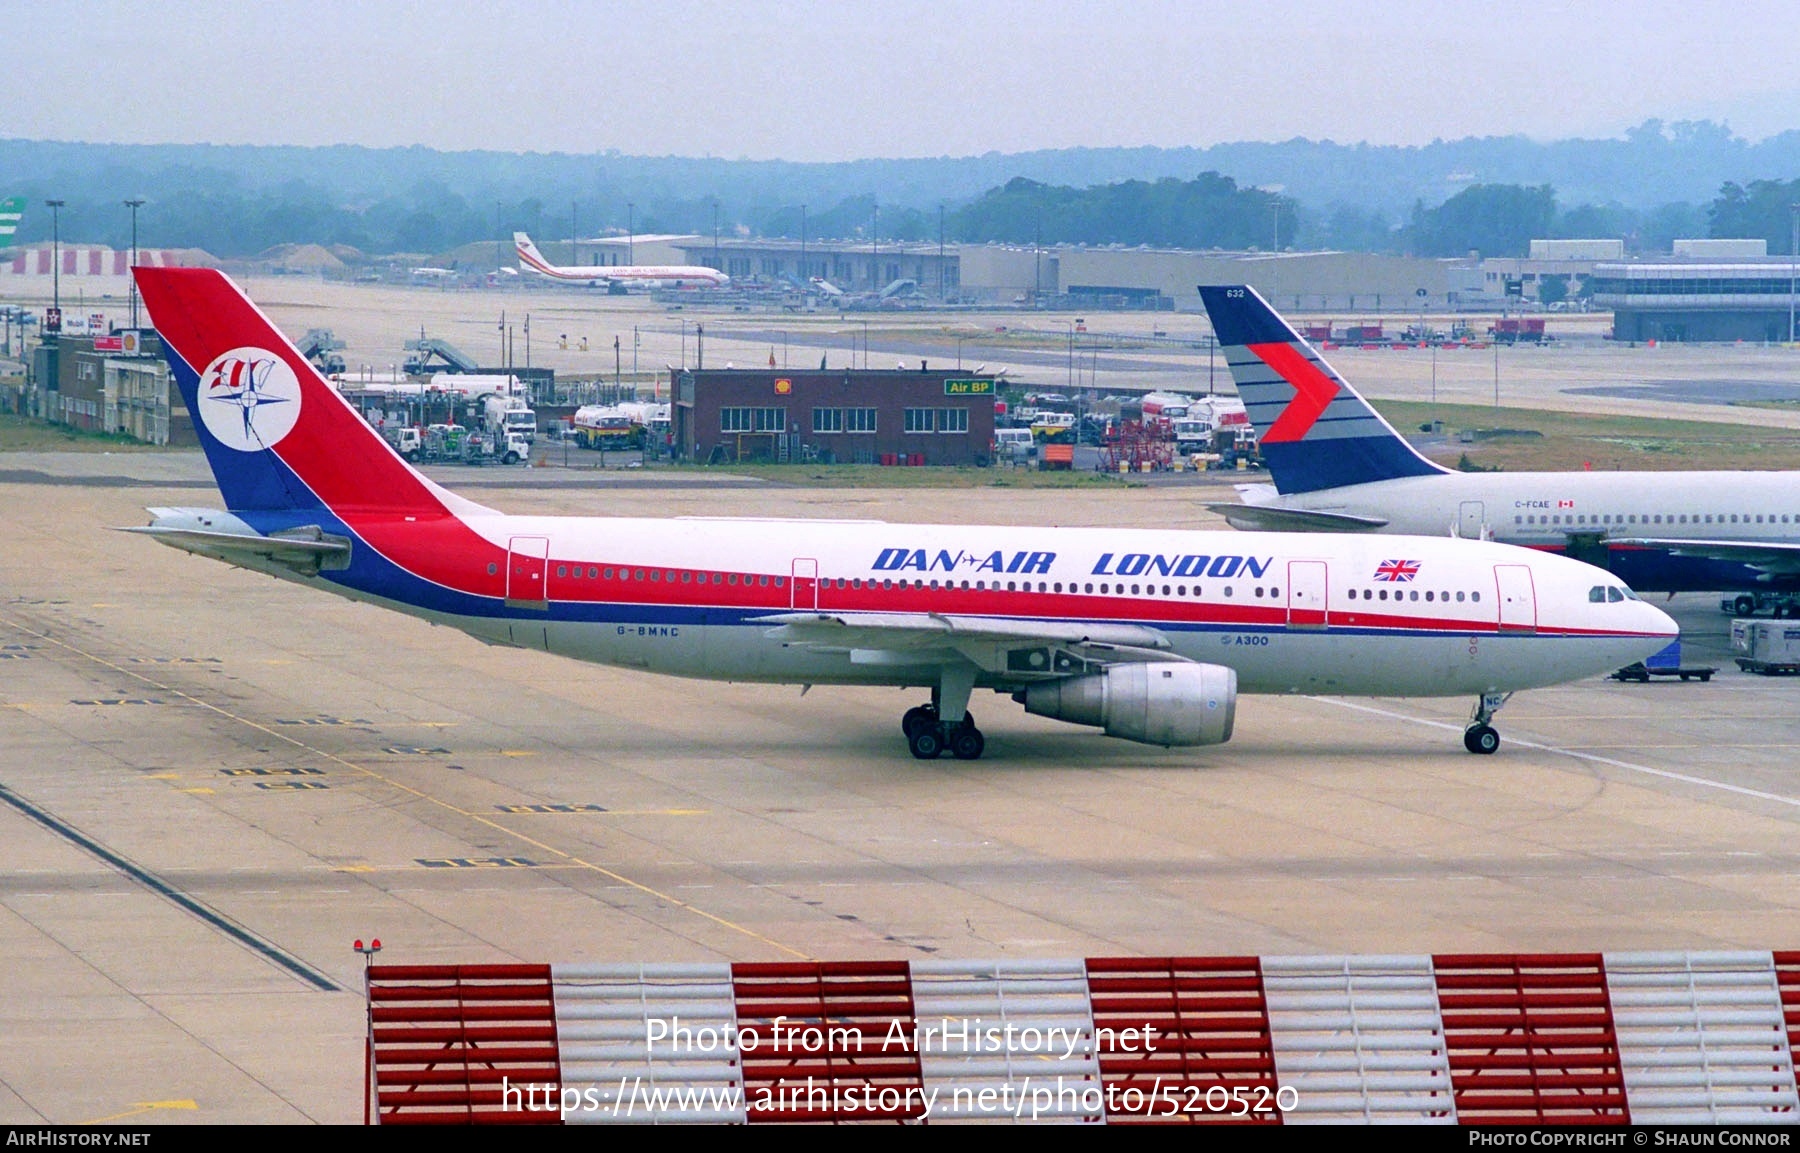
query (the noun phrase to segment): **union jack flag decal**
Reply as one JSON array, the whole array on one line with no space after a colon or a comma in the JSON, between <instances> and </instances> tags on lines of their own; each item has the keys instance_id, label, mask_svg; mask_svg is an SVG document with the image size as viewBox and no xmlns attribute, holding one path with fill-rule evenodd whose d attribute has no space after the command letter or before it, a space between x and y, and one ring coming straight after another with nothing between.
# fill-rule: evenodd
<instances>
[{"instance_id":1,"label":"union jack flag decal","mask_svg":"<svg viewBox=\"0 0 1800 1153\"><path fill-rule=\"evenodd\" d=\"M1417 576L1421 563L1414 560L1390 559L1382 561L1375 571L1374 580L1382 582L1410 582Z\"/></svg>"}]
</instances>

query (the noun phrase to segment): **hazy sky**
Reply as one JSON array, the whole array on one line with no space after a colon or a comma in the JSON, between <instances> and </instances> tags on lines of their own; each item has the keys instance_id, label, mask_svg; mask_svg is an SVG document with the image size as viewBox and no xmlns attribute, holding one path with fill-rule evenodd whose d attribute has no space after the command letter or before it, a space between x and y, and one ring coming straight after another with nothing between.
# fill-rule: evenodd
<instances>
[{"instance_id":1,"label":"hazy sky","mask_svg":"<svg viewBox=\"0 0 1800 1153\"><path fill-rule=\"evenodd\" d=\"M1614 136L1647 118L1721 120L1752 140L1800 125L1800 5L1759 0L1610 3L1257 2L980 3L958 0L828 3L675 0L590 2L189 0L181 3L38 0L15 13L0 89L0 136L110 142L419 145L441 148L696 155L807 160L974 154L1072 146L1196 145L1294 137L1406 145L1469 135Z\"/></svg>"}]
</instances>

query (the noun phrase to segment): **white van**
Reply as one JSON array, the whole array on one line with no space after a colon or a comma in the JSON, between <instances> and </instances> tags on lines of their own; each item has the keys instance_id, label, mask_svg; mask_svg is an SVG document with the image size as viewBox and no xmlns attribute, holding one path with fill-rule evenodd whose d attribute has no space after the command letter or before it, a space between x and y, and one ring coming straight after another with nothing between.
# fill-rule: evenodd
<instances>
[{"instance_id":1,"label":"white van","mask_svg":"<svg viewBox=\"0 0 1800 1153\"><path fill-rule=\"evenodd\" d=\"M1035 454L1035 439L1031 430L1027 428L1008 428L995 430L996 459L1018 461L1031 459Z\"/></svg>"}]
</instances>

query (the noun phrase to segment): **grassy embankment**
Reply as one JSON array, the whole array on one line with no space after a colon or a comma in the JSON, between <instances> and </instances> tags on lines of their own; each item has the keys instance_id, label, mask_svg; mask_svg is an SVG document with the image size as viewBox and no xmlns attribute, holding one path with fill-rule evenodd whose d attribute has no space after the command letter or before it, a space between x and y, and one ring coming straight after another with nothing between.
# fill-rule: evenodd
<instances>
[{"instance_id":1,"label":"grassy embankment","mask_svg":"<svg viewBox=\"0 0 1800 1153\"><path fill-rule=\"evenodd\" d=\"M1800 470L1800 431L1762 428L1753 423L1721 424L1665 419L1564 413L1536 410L1385 401L1374 406L1408 438L1421 439L1420 426L1434 417L1444 422L1445 444L1427 446L1428 455L1453 467L1465 452L1474 465L1511 471L1538 470L1722 470L1733 469ZM1464 429L1476 434L1473 443L1462 443L1457 434Z\"/></svg>"},{"instance_id":2,"label":"grassy embankment","mask_svg":"<svg viewBox=\"0 0 1800 1153\"><path fill-rule=\"evenodd\" d=\"M74 428L14 414L0 414L0 451L141 452L156 452L169 450L140 442L128 436L114 433L85 432Z\"/></svg>"}]
</instances>

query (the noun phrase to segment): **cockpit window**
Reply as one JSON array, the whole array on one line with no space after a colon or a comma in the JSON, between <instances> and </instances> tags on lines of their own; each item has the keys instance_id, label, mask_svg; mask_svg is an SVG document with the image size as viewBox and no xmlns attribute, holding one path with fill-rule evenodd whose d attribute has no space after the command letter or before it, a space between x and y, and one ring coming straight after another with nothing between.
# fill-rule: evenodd
<instances>
[{"instance_id":1,"label":"cockpit window","mask_svg":"<svg viewBox=\"0 0 1800 1153\"><path fill-rule=\"evenodd\" d=\"M1588 598L1591 603L1605 603L1607 598L1604 586L1592 586L1589 591Z\"/></svg>"},{"instance_id":2,"label":"cockpit window","mask_svg":"<svg viewBox=\"0 0 1800 1153\"><path fill-rule=\"evenodd\" d=\"M1622 590L1617 587L1608 587L1607 592L1609 602L1621 602L1626 599Z\"/></svg>"}]
</instances>

